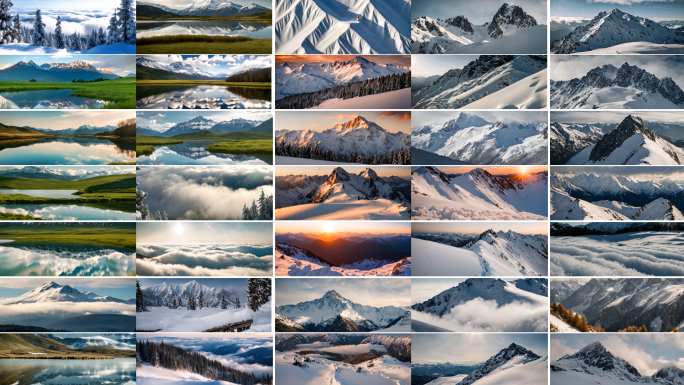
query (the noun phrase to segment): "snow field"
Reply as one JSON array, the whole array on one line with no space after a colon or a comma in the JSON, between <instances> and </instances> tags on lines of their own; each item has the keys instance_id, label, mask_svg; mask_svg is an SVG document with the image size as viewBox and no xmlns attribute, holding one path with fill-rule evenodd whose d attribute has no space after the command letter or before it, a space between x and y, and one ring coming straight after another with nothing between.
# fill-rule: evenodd
<instances>
[{"instance_id":1,"label":"snow field","mask_svg":"<svg viewBox=\"0 0 684 385\"><path fill-rule=\"evenodd\" d=\"M178 371L152 366L146 363L136 369L136 384L151 385L238 385L231 382L223 381L213 381L198 374L192 373L185 371Z\"/></svg>"},{"instance_id":2,"label":"snow field","mask_svg":"<svg viewBox=\"0 0 684 385\"><path fill-rule=\"evenodd\" d=\"M327 100L312 109L411 109L411 99L410 101L411 90L409 87L404 89L398 90L348 99L341 99L337 98Z\"/></svg>"},{"instance_id":3,"label":"snow field","mask_svg":"<svg viewBox=\"0 0 684 385\"><path fill-rule=\"evenodd\" d=\"M499 367L484 377L474 382L473 385L518 385L522 384L529 385L548 385L548 356L543 357L528 363L523 363L525 357L517 356ZM577 382L572 385L578 384L583 382ZM555 380L553 383L556 384Z\"/></svg>"},{"instance_id":4,"label":"snow field","mask_svg":"<svg viewBox=\"0 0 684 385\"><path fill-rule=\"evenodd\" d=\"M255 312L248 308L234 309L206 308L195 310L188 310L184 308L172 309L165 307L154 307L148 306L148 312L136 313L136 329L143 330L158 330L162 332L201 332L216 327L247 320L252 319L253 323L248 332L271 332L271 313L272 303L268 302Z\"/></svg>"},{"instance_id":5,"label":"snow field","mask_svg":"<svg viewBox=\"0 0 684 385\"><path fill-rule=\"evenodd\" d=\"M416 238L411 238L411 254L415 261L413 268L413 276L484 276L478 255L472 251Z\"/></svg>"},{"instance_id":6,"label":"snow field","mask_svg":"<svg viewBox=\"0 0 684 385\"><path fill-rule=\"evenodd\" d=\"M100 45L87 50L75 51L68 49L61 49L46 47L40 47L26 43L11 43L2 45L2 55L20 55L24 54L47 55L54 55L59 56L73 54L119 54L136 55L136 45L120 42L109 45Z\"/></svg>"},{"instance_id":7,"label":"snow field","mask_svg":"<svg viewBox=\"0 0 684 385\"><path fill-rule=\"evenodd\" d=\"M340 267L325 265L317 261L311 260L302 255L300 256L288 256L276 250L276 257L275 272L276 276L387 276L391 275L394 269L399 263L387 260L382 261L368 260L355 263L353 265ZM404 275L411 276L411 267L410 258L408 258L408 263L404 270Z\"/></svg>"},{"instance_id":8,"label":"snow field","mask_svg":"<svg viewBox=\"0 0 684 385\"><path fill-rule=\"evenodd\" d=\"M591 51L582 52L578 52L575 54L607 55L608 54L684 54L684 44L664 44L645 42L630 42L616 45L611 47L595 49Z\"/></svg>"},{"instance_id":9,"label":"snow field","mask_svg":"<svg viewBox=\"0 0 684 385\"><path fill-rule=\"evenodd\" d=\"M425 385L456 385L464 379L468 375L464 374L458 374L460 375L450 376L446 376L437 378Z\"/></svg>"},{"instance_id":10,"label":"snow field","mask_svg":"<svg viewBox=\"0 0 684 385\"><path fill-rule=\"evenodd\" d=\"M566 276L684 276L684 233L639 232L615 235L570 237L551 237L551 275Z\"/></svg>"},{"instance_id":11,"label":"snow field","mask_svg":"<svg viewBox=\"0 0 684 385\"><path fill-rule=\"evenodd\" d=\"M560 318L557 314L551 312L550 317L550 324L556 327L558 332L562 333L565 332L575 333L579 333L579 330L567 323L564 319Z\"/></svg>"},{"instance_id":12,"label":"snow field","mask_svg":"<svg viewBox=\"0 0 684 385\"><path fill-rule=\"evenodd\" d=\"M547 108L548 81L547 76L547 68L537 73L529 76L499 91L480 99L461 108L465 109L543 109Z\"/></svg>"}]
</instances>

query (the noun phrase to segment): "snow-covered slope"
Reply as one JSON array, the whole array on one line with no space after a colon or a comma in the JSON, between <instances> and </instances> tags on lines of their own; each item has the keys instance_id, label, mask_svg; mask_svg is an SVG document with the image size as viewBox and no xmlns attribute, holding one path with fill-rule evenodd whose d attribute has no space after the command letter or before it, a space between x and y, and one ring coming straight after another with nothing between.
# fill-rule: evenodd
<instances>
[{"instance_id":1,"label":"snow-covered slope","mask_svg":"<svg viewBox=\"0 0 684 385\"><path fill-rule=\"evenodd\" d=\"M136 350L135 341L135 335L131 338L124 338L123 341L112 338L108 335L95 335L72 337L65 335L58 336L50 334L40 336L52 339L63 344L70 346L77 349L93 346L99 346L108 347L116 349L129 350Z\"/></svg>"},{"instance_id":2,"label":"snow-covered slope","mask_svg":"<svg viewBox=\"0 0 684 385\"><path fill-rule=\"evenodd\" d=\"M310 331L340 332L357 331L373 331L390 326L407 315L407 310L394 306L375 307L355 303L343 297L334 290L330 290L321 298L296 304L276 306L276 314L286 317ZM404 331L409 332L409 327L405 327Z\"/></svg>"},{"instance_id":3,"label":"snow-covered slope","mask_svg":"<svg viewBox=\"0 0 684 385\"><path fill-rule=\"evenodd\" d=\"M499 91L484 97L461 108L464 109L543 109L547 108L548 89L547 72L547 68L525 78Z\"/></svg>"},{"instance_id":4,"label":"snow-covered slope","mask_svg":"<svg viewBox=\"0 0 684 385\"><path fill-rule=\"evenodd\" d=\"M484 165L489 164L547 164L548 142L546 135L548 126L545 122L541 123L505 123L498 121L489 122L475 115L464 113L457 113L454 117L445 122L436 123L412 128L411 143L412 147L430 152L456 160L472 164Z\"/></svg>"},{"instance_id":5,"label":"snow-covered slope","mask_svg":"<svg viewBox=\"0 0 684 385\"><path fill-rule=\"evenodd\" d=\"M237 295L222 288L209 287L201 284L194 280L192 281L182 284L163 282L159 284L149 287L143 289L143 293L145 298L145 302L152 306L156 306L158 300L162 302L162 305L172 301L172 296L182 299L183 304L187 304L188 299L191 295L197 301L201 291L206 306L211 307L218 307L224 295L227 303L234 304Z\"/></svg>"},{"instance_id":6,"label":"snow-covered slope","mask_svg":"<svg viewBox=\"0 0 684 385\"><path fill-rule=\"evenodd\" d=\"M226 74L214 74L206 72L187 63L180 62L180 61L167 64L160 63L144 56L138 56L136 59L136 65L156 69L178 73L193 76L202 79L224 79Z\"/></svg>"},{"instance_id":7,"label":"snow-covered slope","mask_svg":"<svg viewBox=\"0 0 684 385\"><path fill-rule=\"evenodd\" d=\"M330 150L334 154L342 154L348 156L354 153L369 157L373 157L380 154L407 152L411 145L410 136L401 132L390 133L375 123L367 120L361 116L357 116L353 120L336 125L332 128L319 132L307 130L291 131L280 131L276 134L275 141L276 147L286 148L290 151L306 151L317 147L322 151Z\"/></svg>"},{"instance_id":8,"label":"snow-covered slope","mask_svg":"<svg viewBox=\"0 0 684 385\"><path fill-rule=\"evenodd\" d=\"M542 56L482 55L475 60L469 63L461 69L453 69L448 71L433 83L412 93L412 103L414 109L455 109L464 107L487 96L498 92L547 68L546 58ZM526 94L517 95L521 102L529 98L529 86ZM539 78L533 83L538 84L543 80ZM488 107L492 108L504 108L502 107Z\"/></svg>"},{"instance_id":9,"label":"snow-covered slope","mask_svg":"<svg viewBox=\"0 0 684 385\"><path fill-rule=\"evenodd\" d=\"M569 159L581 151L594 144L605 134L601 127L587 124L569 124L553 122L550 127L551 155L551 164L558 165L566 164Z\"/></svg>"},{"instance_id":10,"label":"snow-covered slope","mask_svg":"<svg viewBox=\"0 0 684 385\"><path fill-rule=\"evenodd\" d=\"M677 32L657 22L641 17L631 15L616 8L608 11L601 12L586 25L576 29L571 33L560 39L551 42L551 53L560 54L570 54L580 52L593 51L597 49L606 48L625 43L638 42L656 43L663 46L674 44L684 44L684 35Z\"/></svg>"},{"instance_id":11,"label":"snow-covered slope","mask_svg":"<svg viewBox=\"0 0 684 385\"><path fill-rule=\"evenodd\" d=\"M180 10L174 10L168 11L181 15L204 16L220 17L241 16L247 16L256 14L270 10L271 9L254 3L250 3L245 5L231 2L226 0L200 0L189 5L185 8ZM152 6L158 7L155 3Z\"/></svg>"},{"instance_id":12,"label":"snow-covered slope","mask_svg":"<svg viewBox=\"0 0 684 385\"><path fill-rule=\"evenodd\" d=\"M587 147L571 158L566 164L573 165L584 165L588 164L605 165L681 165L684 160L684 150L670 143L646 128L642 119L637 116L628 115L614 130L608 133L595 143Z\"/></svg>"},{"instance_id":13,"label":"snow-covered slope","mask_svg":"<svg viewBox=\"0 0 684 385\"><path fill-rule=\"evenodd\" d=\"M503 384L507 385L522 384L529 384L540 385L547 384L548 357L542 357L531 351L519 345L512 343L512 344L487 360L482 368L473 372L462 380L458 385L486 385Z\"/></svg>"},{"instance_id":14,"label":"snow-covered slope","mask_svg":"<svg viewBox=\"0 0 684 385\"><path fill-rule=\"evenodd\" d=\"M314 0L277 0L274 14L275 44L276 54L410 54L409 28L411 5L410 0L377 0L371 1L355 0L318 1Z\"/></svg>"},{"instance_id":15,"label":"snow-covered slope","mask_svg":"<svg viewBox=\"0 0 684 385\"><path fill-rule=\"evenodd\" d=\"M546 54L546 26L538 26L537 21L520 7L509 3L503 3L490 22L480 25L472 25L466 17L461 15L443 20L422 16L413 20L411 26L411 53L418 54L463 54L467 53L498 54L516 53L521 54ZM509 43L520 42L516 47L509 47L505 52L500 49L507 44L497 44L500 40ZM524 37L514 33L524 29L533 32ZM472 50L473 46L477 47L477 53ZM514 38L507 38L512 35L518 35Z\"/></svg>"},{"instance_id":16,"label":"snow-covered slope","mask_svg":"<svg viewBox=\"0 0 684 385\"><path fill-rule=\"evenodd\" d=\"M419 168L412 172L412 219L466 219L499 220L514 219L541 220L547 217L547 192L548 178L546 172L534 174L520 174L512 176L495 176L480 168L474 169L465 174L451 178L435 167L428 166Z\"/></svg>"},{"instance_id":17,"label":"snow-covered slope","mask_svg":"<svg viewBox=\"0 0 684 385\"><path fill-rule=\"evenodd\" d=\"M292 95L316 91L350 83L389 75L405 73L410 71L410 67L375 63L361 56L357 56L347 61L335 61L316 65L302 64L296 66L285 63L275 67L275 96L276 100Z\"/></svg>"},{"instance_id":18,"label":"snow-covered slope","mask_svg":"<svg viewBox=\"0 0 684 385\"><path fill-rule=\"evenodd\" d=\"M0 304L5 305L15 305L56 302L65 303L119 303L128 304L135 303L135 299L124 300L109 296L101 296L91 292L82 292L68 285L60 285L54 282L48 282L26 293L14 298L7 298L0 300Z\"/></svg>"},{"instance_id":19,"label":"snow-covered slope","mask_svg":"<svg viewBox=\"0 0 684 385\"><path fill-rule=\"evenodd\" d=\"M659 78L635 65L633 66L625 62L618 68L611 64L607 64L593 69L580 78L574 78L570 80L555 81L552 79L550 90L550 101L552 109L681 109L684 105L684 91L669 77Z\"/></svg>"}]
</instances>

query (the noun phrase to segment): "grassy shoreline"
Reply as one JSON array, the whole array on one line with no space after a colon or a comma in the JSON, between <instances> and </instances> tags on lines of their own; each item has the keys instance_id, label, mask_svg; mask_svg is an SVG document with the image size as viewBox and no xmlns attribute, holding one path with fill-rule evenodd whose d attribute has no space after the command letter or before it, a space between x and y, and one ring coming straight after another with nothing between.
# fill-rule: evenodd
<instances>
[{"instance_id":1,"label":"grassy shoreline","mask_svg":"<svg viewBox=\"0 0 684 385\"><path fill-rule=\"evenodd\" d=\"M113 102L102 107L105 109L135 109L135 99L136 95L135 88L135 78L121 78L96 82L38 82L0 81L0 92L15 92L49 90L72 89L72 96L96 99Z\"/></svg>"},{"instance_id":2,"label":"grassy shoreline","mask_svg":"<svg viewBox=\"0 0 684 385\"><path fill-rule=\"evenodd\" d=\"M26 227L21 225L6 227L0 227L3 239L10 239L15 241L24 243L33 241L38 242L70 242L97 245L103 245L118 246L131 250L135 250L136 246L136 230L135 225L131 226L128 224L118 224L111 226L100 226L80 227L46 224L46 225Z\"/></svg>"},{"instance_id":3,"label":"grassy shoreline","mask_svg":"<svg viewBox=\"0 0 684 385\"><path fill-rule=\"evenodd\" d=\"M139 80L135 83L138 85L208 85L232 87L260 88L267 89L271 89L271 83L267 82L228 82L221 80Z\"/></svg>"}]
</instances>

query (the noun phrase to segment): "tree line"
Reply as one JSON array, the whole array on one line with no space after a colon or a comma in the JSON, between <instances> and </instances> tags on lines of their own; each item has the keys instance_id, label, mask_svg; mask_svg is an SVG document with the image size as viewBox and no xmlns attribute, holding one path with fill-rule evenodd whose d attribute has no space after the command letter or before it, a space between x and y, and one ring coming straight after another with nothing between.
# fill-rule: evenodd
<instances>
[{"instance_id":1,"label":"tree line","mask_svg":"<svg viewBox=\"0 0 684 385\"><path fill-rule=\"evenodd\" d=\"M231 75L226 78L226 82L271 82L271 67L266 68L252 69L240 73Z\"/></svg>"},{"instance_id":2,"label":"tree line","mask_svg":"<svg viewBox=\"0 0 684 385\"><path fill-rule=\"evenodd\" d=\"M579 313L573 311L572 308L565 309L563 305L555 302L551 304L551 310L564 319L567 323L571 325L577 329L581 332L605 332L605 329L599 327L593 326L587 324L587 320L585 315L579 315Z\"/></svg>"},{"instance_id":3,"label":"tree line","mask_svg":"<svg viewBox=\"0 0 684 385\"><path fill-rule=\"evenodd\" d=\"M295 146L290 143L284 144L276 140L275 147L275 155L282 156L336 162L369 164L373 165L384 164L407 165L411 165L411 152L409 146L405 153L403 148L396 152L392 149L389 154L385 153L378 153L367 156L358 152L354 149L351 154L347 154L334 152L330 149L322 149L318 143L306 146Z\"/></svg>"},{"instance_id":4,"label":"tree line","mask_svg":"<svg viewBox=\"0 0 684 385\"><path fill-rule=\"evenodd\" d=\"M273 195L266 197L263 189L259 198L254 200L249 208L245 203L243 206L242 213L240 219L243 220L273 220Z\"/></svg>"},{"instance_id":5,"label":"tree line","mask_svg":"<svg viewBox=\"0 0 684 385\"><path fill-rule=\"evenodd\" d=\"M581 226L573 226L551 227L551 236L577 236L600 235L611 235L628 233L649 231L650 232L684 232L684 222L656 222L654 223L643 223L635 224L619 229L614 232L609 232L596 229L592 229Z\"/></svg>"},{"instance_id":6,"label":"tree line","mask_svg":"<svg viewBox=\"0 0 684 385\"><path fill-rule=\"evenodd\" d=\"M348 99L365 96L379 94L411 87L411 71L405 73L389 75L346 84L308 93L304 93L288 96L276 101L276 108L283 109L307 109L317 106L330 99Z\"/></svg>"},{"instance_id":7,"label":"tree line","mask_svg":"<svg viewBox=\"0 0 684 385\"><path fill-rule=\"evenodd\" d=\"M149 340L143 341L141 340L136 342L136 366L141 367L143 362L153 366L178 371L185 371L197 374L214 381L226 381L232 383L243 385L254 385L261 384L268 385L273 383L272 376L268 373L258 377L253 373L243 371L225 366L224 364L216 360L209 359L200 353L188 351L180 347L164 343L163 341L159 344Z\"/></svg>"},{"instance_id":8,"label":"tree line","mask_svg":"<svg viewBox=\"0 0 684 385\"><path fill-rule=\"evenodd\" d=\"M79 51L87 50L102 45L110 45L120 42L135 44L136 40L135 9L134 0L121 0L120 6L114 10L107 31L101 27L92 30L91 34L83 36L75 31L70 35L63 32L61 16L57 16L56 28L54 32L47 33L45 29L46 25L43 21L40 8L36 10L32 29L21 25L19 12L13 17L11 11L13 4L10 0L0 0L0 44L24 43L33 45L37 47L41 47Z\"/></svg>"}]
</instances>

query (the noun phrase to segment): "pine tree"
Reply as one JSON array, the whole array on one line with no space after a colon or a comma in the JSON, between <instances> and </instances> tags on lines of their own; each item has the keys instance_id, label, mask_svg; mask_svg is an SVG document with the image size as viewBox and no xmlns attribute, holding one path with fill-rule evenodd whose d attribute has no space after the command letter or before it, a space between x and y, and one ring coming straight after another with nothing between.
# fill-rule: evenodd
<instances>
[{"instance_id":1,"label":"pine tree","mask_svg":"<svg viewBox=\"0 0 684 385\"><path fill-rule=\"evenodd\" d=\"M172 300L171 304L172 304L171 308L174 309L178 309L178 304L176 300L175 295L172 294Z\"/></svg>"},{"instance_id":2,"label":"pine tree","mask_svg":"<svg viewBox=\"0 0 684 385\"><path fill-rule=\"evenodd\" d=\"M109 45L114 44L120 42L120 39L117 27L117 16L116 11L110 19L110 22L107 31L107 44Z\"/></svg>"},{"instance_id":3,"label":"pine tree","mask_svg":"<svg viewBox=\"0 0 684 385\"><path fill-rule=\"evenodd\" d=\"M675 327L673 330L673 332L678 332L678 328Z\"/></svg>"},{"instance_id":4,"label":"pine tree","mask_svg":"<svg viewBox=\"0 0 684 385\"><path fill-rule=\"evenodd\" d=\"M259 218L258 214L258 210L255 199L254 201L253 199L252 205L250 211L250 215L252 220L258 220Z\"/></svg>"},{"instance_id":5,"label":"pine tree","mask_svg":"<svg viewBox=\"0 0 684 385\"><path fill-rule=\"evenodd\" d=\"M14 26L12 22L11 8L14 4L9 0L0 0L0 44L9 44L15 42L17 32L14 30Z\"/></svg>"},{"instance_id":6,"label":"pine tree","mask_svg":"<svg viewBox=\"0 0 684 385\"><path fill-rule=\"evenodd\" d=\"M13 24L14 23L13 27L15 35L14 38L14 42L20 43L24 42L25 37L24 36L24 31L21 25L20 18L20 14L16 13Z\"/></svg>"},{"instance_id":7,"label":"pine tree","mask_svg":"<svg viewBox=\"0 0 684 385\"><path fill-rule=\"evenodd\" d=\"M121 3L118 9L118 34L123 42L130 44L135 44L136 40L136 30L135 19L136 15L134 7L134 0L121 0Z\"/></svg>"},{"instance_id":8,"label":"pine tree","mask_svg":"<svg viewBox=\"0 0 684 385\"><path fill-rule=\"evenodd\" d=\"M102 27L100 26L98 30L98 37L97 44L98 46L107 44L107 38L105 33Z\"/></svg>"},{"instance_id":9,"label":"pine tree","mask_svg":"<svg viewBox=\"0 0 684 385\"><path fill-rule=\"evenodd\" d=\"M199 309L206 307L205 301L204 300L203 291L201 290L199 294L198 303Z\"/></svg>"},{"instance_id":10,"label":"pine tree","mask_svg":"<svg viewBox=\"0 0 684 385\"><path fill-rule=\"evenodd\" d=\"M247 305L252 311L256 311L264 304L270 301L271 291L271 279L267 278L248 278L247 283Z\"/></svg>"},{"instance_id":11,"label":"pine tree","mask_svg":"<svg viewBox=\"0 0 684 385\"><path fill-rule=\"evenodd\" d=\"M227 304L225 298L225 293L222 292L222 294L220 306L221 309L227 309Z\"/></svg>"},{"instance_id":12,"label":"pine tree","mask_svg":"<svg viewBox=\"0 0 684 385\"><path fill-rule=\"evenodd\" d=\"M191 293L188 297L187 308L187 310L196 310L196 305L194 297Z\"/></svg>"},{"instance_id":13,"label":"pine tree","mask_svg":"<svg viewBox=\"0 0 684 385\"><path fill-rule=\"evenodd\" d=\"M97 42L98 37L97 36L97 32L94 28L93 30L89 38L88 37L87 49L91 49L97 46L98 45Z\"/></svg>"},{"instance_id":14,"label":"pine tree","mask_svg":"<svg viewBox=\"0 0 684 385\"><path fill-rule=\"evenodd\" d=\"M239 297L236 297L235 304L235 309L240 309L241 307L240 301Z\"/></svg>"},{"instance_id":15,"label":"pine tree","mask_svg":"<svg viewBox=\"0 0 684 385\"><path fill-rule=\"evenodd\" d=\"M162 217L160 212L159 209L155 215L155 220L162 220Z\"/></svg>"},{"instance_id":16,"label":"pine tree","mask_svg":"<svg viewBox=\"0 0 684 385\"><path fill-rule=\"evenodd\" d=\"M68 48L73 51L81 51L80 41L80 37L78 35L76 31L74 31L70 38L71 46Z\"/></svg>"},{"instance_id":17,"label":"pine tree","mask_svg":"<svg viewBox=\"0 0 684 385\"><path fill-rule=\"evenodd\" d=\"M166 212L164 210L163 215L162 221L163 220L168 220L168 216Z\"/></svg>"},{"instance_id":18,"label":"pine tree","mask_svg":"<svg viewBox=\"0 0 684 385\"><path fill-rule=\"evenodd\" d=\"M55 48L60 49L64 49L67 47L64 33L63 32L61 22L61 16L58 16L55 31Z\"/></svg>"},{"instance_id":19,"label":"pine tree","mask_svg":"<svg viewBox=\"0 0 684 385\"><path fill-rule=\"evenodd\" d=\"M261 194L258 200L258 211L259 219L264 220L268 220L267 215L266 198L264 190L261 190Z\"/></svg>"},{"instance_id":20,"label":"pine tree","mask_svg":"<svg viewBox=\"0 0 684 385\"><path fill-rule=\"evenodd\" d=\"M136 279L136 312L146 312L147 310L146 305L144 301L144 295L141 288L140 282Z\"/></svg>"},{"instance_id":21,"label":"pine tree","mask_svg":"<svg viewBox=\"0 0 684 385\"><path fill-rule=\"evenodd\" d=\"M47 40L47 36L45 30L45 25L42 21L42 17L40 9L37 9L36 12L33 29L32 38L32 44L36 46L42 47L46 46Z\"/></svg>"}]
</instances>

